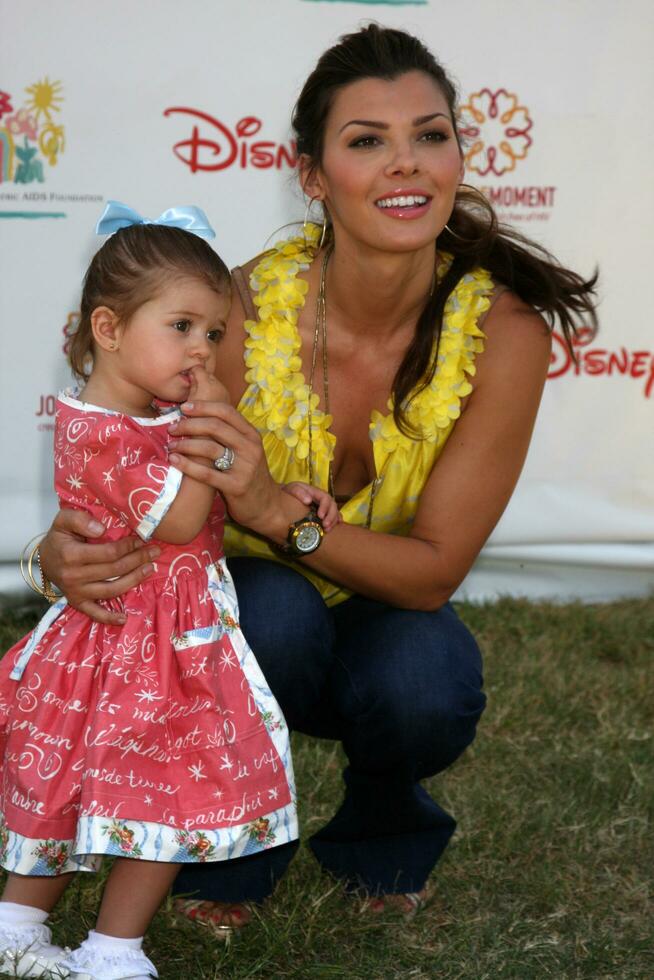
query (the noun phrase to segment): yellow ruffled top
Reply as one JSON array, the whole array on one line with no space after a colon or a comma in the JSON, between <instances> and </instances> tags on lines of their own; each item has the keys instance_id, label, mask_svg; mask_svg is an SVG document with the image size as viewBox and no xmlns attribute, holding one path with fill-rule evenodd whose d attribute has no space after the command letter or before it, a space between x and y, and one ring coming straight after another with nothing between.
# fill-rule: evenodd
<instances>
[{"instance_id":1,"label":"yellow ruffled top","mask_svg":"<svg viewBox=\"0 0 654 980\"><path fill-rule=\"evenodd\" d=\"M475 269L460 280L446 302L434 376L425 389L409 400L406 416L412 427L423 435L415 440L400 432L393 417L393 398L389 398L387 415L373 410L369 425L377 476L376 482L363 488L340 508L344 521L386 533L407 534L415 516L421 492L459 416L461 399L471 392L475 355L483 350L484 333L476 326L480 315L488 309L494 284L487 270ZM298 319L309 285L297 274L308 269L316 253L320 229L310 224L305 235L281 242L263 256L249 278L260 320L244 322L247 333L245 358L247 387L238 410L260 431L272 478L281 483L309 480L308 385L302 372ZM320 487L328 487L329 463L334 456L335 436L329 431L332 418L320 409L318 394L311 395L312 443L314 479ZM226 555L252 555L282 561L286 560L263 539L234 524L225 526ZM292 564L314 583L330 606L342 601L352 593L331 581L311 572L298 561ZM437 273L440 279L448 267L452 256L441 254Z\"/></svg>"}]
</instances>

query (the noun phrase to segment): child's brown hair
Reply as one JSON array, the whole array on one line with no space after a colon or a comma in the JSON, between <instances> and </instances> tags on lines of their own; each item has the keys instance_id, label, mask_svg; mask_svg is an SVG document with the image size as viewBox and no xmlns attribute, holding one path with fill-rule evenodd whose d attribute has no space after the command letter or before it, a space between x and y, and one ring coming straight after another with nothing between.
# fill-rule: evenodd
<instances>
[{"instance_id":1,"label":"child's brown hair","mask_svg":"<svg viewBox=\"0 0 654 980\"><path fill-rule=\"evenodd\" d=\"M68 358L73 371L80 379L86 380L90 374L89 363L93 356L93 338L91 326L91 315L94 309L104 305L110 308L122 322L127 322L140 306L152 299L162 287L176 277L189 277L201 281L218 294L230 293L230 273L222 260L206 241L193 233L164 225L144 224L126 227L113 234L94 256L84 278L79 325L72 338Z\"/></svg>"}]
</instances>

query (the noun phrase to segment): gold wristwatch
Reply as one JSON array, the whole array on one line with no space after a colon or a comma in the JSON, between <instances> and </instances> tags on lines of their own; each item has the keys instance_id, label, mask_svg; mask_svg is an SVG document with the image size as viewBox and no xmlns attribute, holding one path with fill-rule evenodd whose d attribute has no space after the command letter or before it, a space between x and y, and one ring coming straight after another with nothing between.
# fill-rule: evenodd
<instances>
[{"instance_id":1,"label":"gold wristwatch","mask_svg":"<svg viewBox=\"0 0 654 980\"><path fill-rule=\"evenodd\" d=\"M321 543L325 533L322 522L318 516L316 506L312 503L309 514L289 526L286 543L279 546L281 551L287 555L299 557L311 554L317 550Z\"/></svg>"}]
</instances>

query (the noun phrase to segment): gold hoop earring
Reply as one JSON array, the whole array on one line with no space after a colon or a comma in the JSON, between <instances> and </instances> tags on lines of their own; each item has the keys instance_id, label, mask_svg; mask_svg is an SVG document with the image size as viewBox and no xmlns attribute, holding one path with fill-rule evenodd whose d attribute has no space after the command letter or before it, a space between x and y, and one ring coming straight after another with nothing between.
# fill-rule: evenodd
<instances>
[{"instance_id":1,"label":"gold hoop earring","mask_svg":"<svg viewBox=\"0 0 654 980\"><path fill-rule=\"evenodd\" d=\"M307 203L303 223L303 234L306 242L307 238L307 226L309 222L309 211L314 201L322 199L313 196ZM323 217L321 237L318 245L318 249L322 248L325 240L327 228L328 225L326 212L323 204Z\"/></svg>"}]
</instances>

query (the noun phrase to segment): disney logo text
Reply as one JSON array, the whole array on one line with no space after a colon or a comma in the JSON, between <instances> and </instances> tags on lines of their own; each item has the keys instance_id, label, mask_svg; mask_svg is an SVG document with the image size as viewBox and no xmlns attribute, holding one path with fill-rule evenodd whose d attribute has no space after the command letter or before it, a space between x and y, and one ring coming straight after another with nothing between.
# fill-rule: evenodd
<instances>
[{"instance_id":1,"label":"disney logo text","mask_svg":"<svg viewBox=\"0 0 654 980\"><path fill-rule=\"evenodd\" d=\"M590 328L582 328L573 342L577 359L576 364L562 336L553 332L553 345L548 379L554 379L568 374L593 376L612 375L616 374L644 380L643 393L645 398L650 398L654 390L654 352L646 350L637 350L631 351L623 346L613 351L606 348L590 346L595 338L595 332Z\"/></svg>"},{"instance_id":2,"label":"disney logo text","mask_svg":"<svg viewBox=\"0 0 654 980\"><path fill-rule=\"evenodd\" d=\"M202 111L187 107L170 107L162 113L167 117L176 114L186 114L194 120L190 137L173 144L173 153L194 173L201 171L218 171L226 169L235 164L244 169L249 166L259 169L294 167L297 159L296 143L291 141L287 144L266 140L249 141L258 134L262 126L262 121L256 117L245 117L238 121L233 132L219 120Z\"/></svg>"}]
</instances>

